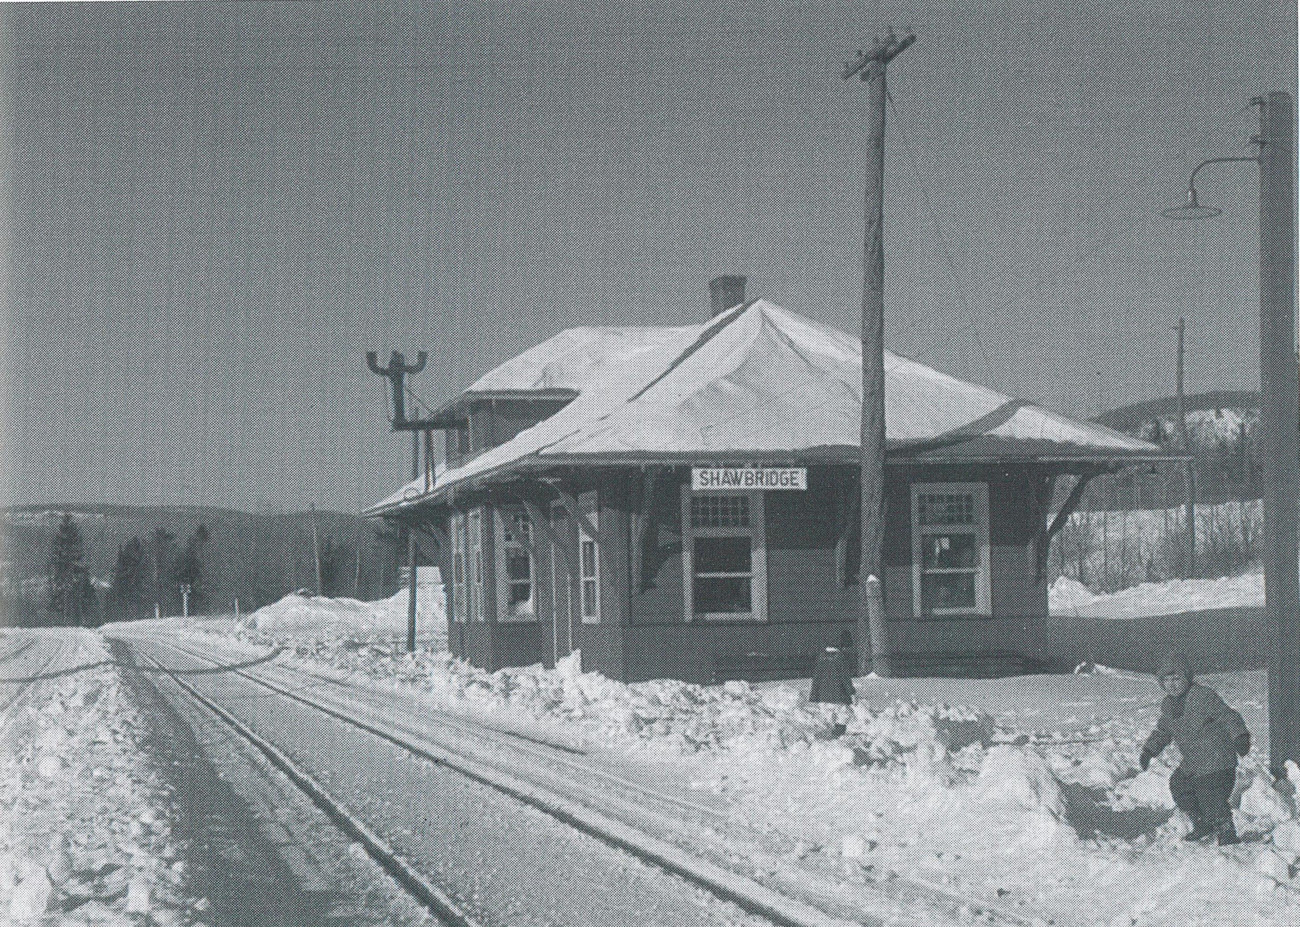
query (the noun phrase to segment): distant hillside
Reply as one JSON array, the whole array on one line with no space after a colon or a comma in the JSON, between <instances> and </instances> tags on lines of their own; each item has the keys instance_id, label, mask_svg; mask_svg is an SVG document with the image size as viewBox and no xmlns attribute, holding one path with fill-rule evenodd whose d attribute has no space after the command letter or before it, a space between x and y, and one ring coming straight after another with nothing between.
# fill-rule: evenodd
<instances>
[{"instance_id":1,"label":"distant hillside","mask_svg":"<svg viewBox=\"0 0 1300 927\"><path fill-rule=\"evenodd\" d=\"M1144 427L1154 420L1172 421L1177 417L1178 403L1176 395L1130 405L1107 411L1095 417L1094 421L1116 430L1135 435L1141 434ZM1187 412L1212 412L1224 410L1238 410L1257 414L1260 406L1259 391L1216 390L1204 393L1184 396L1184 404Z\"/></svg>"},{"instance_id":2,"label":"distant hillside","mask_svg":"<svg viewBox=\"0 0 1300 927\"><path fill-rule=\"evenodd\" d=\"M230 611L237 596L242 610L259 607L297 589L316 586L311 513L248 513L211 506L32 506L0 508L0 623L31 619L45 609L46 573L52 541L65 512L71 514L85 541L88 567L103 604L120 548L136 537L152 552L152 537L158 528L173 536L176 553L202 524L210 538L202 545L203 593L200 604L205 612ZM318 512L315 516L323 553L326 591L366 599L385 597L395 593L403 557L394 534L379 522L337 512ZM163 610L172 613L179 609L179 590L166 589L159 593Z\"/></svg>"},{"instance_id":3,"label":"distant hillside","mask_svg":"<svg viewBox=\"0 0 1300 927\"><path fill-rule=\"evenodd\" d=\"M1196 498L1200 503L1218 503L1259 498L1262 451L1259 439L1259 393L1255 391L1217 390L1184 397L1189 445L1183 448L1179 435L1177 397L1166 397L1118 408L1094 417L1096 422L1154 443L1171 452L1190 454L1194 461ZM1151 472L1128 474L1123 478L1097 480L1084 499L1084 509L1161 508L1181 503L1183 489L1178 468L1163 467Z\"/></svg>"}]
</instances>

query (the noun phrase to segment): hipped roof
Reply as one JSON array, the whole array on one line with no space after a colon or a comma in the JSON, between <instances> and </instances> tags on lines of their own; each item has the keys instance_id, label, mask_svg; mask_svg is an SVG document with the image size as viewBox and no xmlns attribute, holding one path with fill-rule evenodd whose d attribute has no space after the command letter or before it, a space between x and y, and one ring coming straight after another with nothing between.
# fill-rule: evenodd
<instances>
[{"instance_id":1,"label":"hipped roof","mask_svg":"<svg viewBox=\"0 0 1300 927\"><path fill-rule=\"evenodd\" d=\"M653 461L782 463L857 460L861 413L861 353L858 339L760 299L725 312L704 325L666 328L578 328L566 330L489 372L461 395L575 392L577 397L555 414L504 443L454 467L441 467L428 494L416 479L368 511L374 515L425 502L469 481L563 464L633 464ZM889 459L971 462L1045 460L1064 464L1164 457L1158 447L1099 425L1085 423L946 374L886 350L885 355L886 452Z\"/></svg>"}]
</instances>

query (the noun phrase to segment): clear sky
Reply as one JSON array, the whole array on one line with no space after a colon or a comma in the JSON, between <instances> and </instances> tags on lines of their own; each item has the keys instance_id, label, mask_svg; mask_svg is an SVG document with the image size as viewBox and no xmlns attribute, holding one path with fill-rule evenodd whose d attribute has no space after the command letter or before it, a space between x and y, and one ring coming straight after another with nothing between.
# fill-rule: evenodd
<instances>
[{"instance_id":1,"label":"clear sky","mask_svg":"<svg viewBox=\"0 0 1300 927\"><path fill-rule=\"evenodd\" d=\"M916 31L917 43L891 65L886 177L886 345L944 370L1077 415L1173 392L1176 320L1188 317L1188 390L1257 385L1257 171L1248 164L1210 167L1197 178L1203 199L1225 209L1214 222L1171 224L1158 211L1181 200L1190 169L1203 158L1247 154L1258 123L1251 96L1296 85L1295 4L1279 0L963 2L522 2L45 4L0 6L0 152L3 192L2 503L212 504L248 509L361 508L388 493L409 470L409 438L387 432L383 381L366 370L363 352L428 349L432 358L413 388L434 406L518 351L574 324L684 324L707 316L707 280L718 273L747 273L750 293L855 333L860 318L864 87L839 77L840 66L885 26Z\"/></svg>"}]
</instances>

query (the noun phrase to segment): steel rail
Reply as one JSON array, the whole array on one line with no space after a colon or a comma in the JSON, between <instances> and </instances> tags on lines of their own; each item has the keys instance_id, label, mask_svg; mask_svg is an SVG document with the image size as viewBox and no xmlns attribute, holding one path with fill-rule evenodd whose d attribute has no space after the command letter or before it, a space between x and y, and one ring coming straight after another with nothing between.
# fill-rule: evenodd
<instances>
[{"instance_id":1,"label":"steel rail","mask_svg":"<svg viewBox=\"0 0 1300 927\"><path fill-rule=\"evenodd\" d=\"M484 926L449 895L400 858L387 842L327 791L314 777L275 746L149 654L140 654L151 664L170 678L173 683L252 746L287 777L294 785L344 833L363 847L369 857L404 889L439 919L454 927L482 927Z\"/></svg>"},{"instance_id":2,"label":"steel rail","mask_svg":"<svg viewBox=\"0 0 1300 927\"><path fill-rule=\"evenodd\" d=\"M379 738L411 754L503 794L613 848L620 850L644 863L681 878L746 911L783 927L849 927L853 925L880 927L888 924L932 924L932 919L885 920L871 915L847 920L771 889L740 873L728 870L571 800L515 776L442 748L413 744L378 727L253 677L251 681ZM198 698L204 698L153 658L152 662Z\"/></svg>"},{"instance_id":3,"label":"steel rail","mask_svg":"<svg viewBox=\"0 0 1300 927\"><path fill-rule=\"evenodd\" d=\"M758 883L746 875L704 859L638 829L612 819L602 811L577 802L537 782L522 783L515 774L439 741L426 733L407 729L398 734L233 666L228 670L262 687L359 728L406 751L506 793L594 837L685 878L717 894L719 882L745 880L761 891L764 897L772 894L814 912L815 920L781 919L777 911L749 907L743 898L727 897L743 908L771 920L796 927L830 918L844 922L834 915ZM970 915L984 923L1028 927L1042 924L1042 918L1026 917L981 899L960 895L943 887L909 876L872 886L882 902L914 908L922 906L927 910L912 914L928 925L940 913L957 922ZM544 759L587 775L596 774L633 791L696 811L733 826L735 822L720 812L640 785L553 753ZM677 870L671 856L685 855L716 871L702 881L695 872ZM209 655L192 651L174 642L150 637L152 641L219 668L227 665ZM663 852L663 860L636 846L636 835L674 852ZM334 683L362 694L365 690L293 667L279 667L317 680ZM456 719L457 730L482 738L479 726ZM512 742L511 749L540 756L540 752ZM823 880L813 873L799 874L809 885ZM407 735L431 742L429 747L406 740ZM514 733L488 727L489 731L510 736ZM883 924L879 918L856 923ZM594 815L595 821L583 820Z\"/></svg>"}]
</instances>

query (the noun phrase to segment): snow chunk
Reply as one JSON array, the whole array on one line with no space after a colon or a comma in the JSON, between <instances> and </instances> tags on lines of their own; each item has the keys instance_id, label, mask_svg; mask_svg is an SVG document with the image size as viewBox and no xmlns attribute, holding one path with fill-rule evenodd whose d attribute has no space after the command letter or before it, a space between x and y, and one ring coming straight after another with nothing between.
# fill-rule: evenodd
<instances>
[{"instance_id":1,"label":"snow chunk","mask_svg":"<svg viewBox=\"0 0 1300 927\"><path fill-rule=\"evenodd\" d=\"M1041 756L1029 750L1007 746L996 746L988 751L975 784L978 794L989 803L1007 805L1061 821L1065 815L1065 805L1059 783L1050 766Z\"/></svg>"},{"instance_id":2,"label":"snow chunk","mask_svg":"<svg viewBox=\"0 0 1300 927\"><path fill-rule=\"evenodd\" d=\"M1272 841L1276 849L1290 855L1293 861L1300 857L1300 822L1292 821L1287 821L1276 826L1272 833Z\"/></svg>"},{"instance_id":3,"label":"snow chunk","mask_svg":"<svg viewBox=\"0 0 1300 927\"><path fill-rule=\"evenodd\" d=\"M43 917L48 909L55 888L44 870L40 868L28 874L23 880L14 886L10 900L9 911L10 916L18 921Z\"/></svg>"},{"instance_id":4,"label":"snow chunk","mask_svg":"<svg viewBox=\"0 0 1300 927\"><path fill-rule=\"evenodd\" d=\"M1295 815L1295 807L1292 798L1278 789L1266 770L1254 770L1253 779L1241 796L1240 809L1242 813L1265 822L1275 824L1291 820Z\"/></svg>"}]
</instances>

